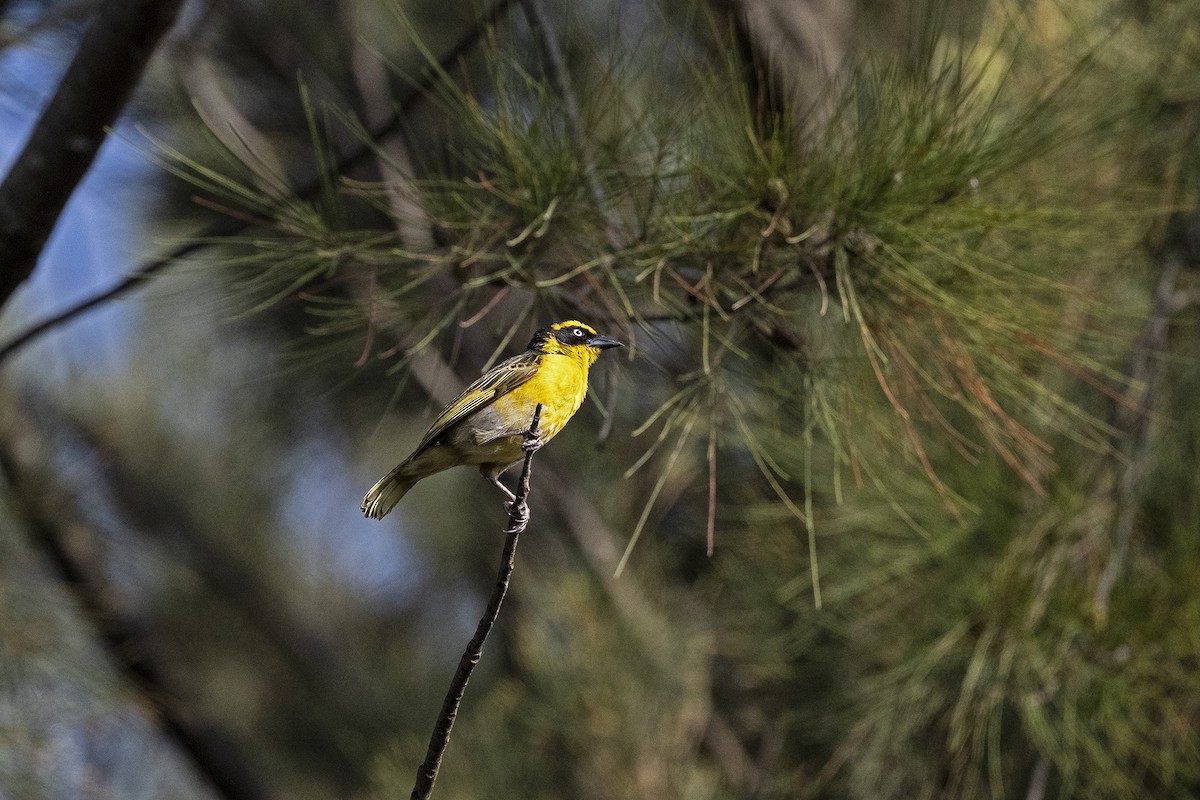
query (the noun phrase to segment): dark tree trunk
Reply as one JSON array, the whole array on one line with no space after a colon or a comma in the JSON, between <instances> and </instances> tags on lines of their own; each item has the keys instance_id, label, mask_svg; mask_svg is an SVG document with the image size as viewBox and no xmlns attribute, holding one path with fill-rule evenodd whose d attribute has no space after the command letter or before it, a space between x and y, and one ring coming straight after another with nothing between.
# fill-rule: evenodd
<instances>
[{"instance_id":1,"label":"dark tree trunk","mask_svg":"<svg viewBox=\"0 0 1200 800\"><path fill-rule=\"evenodd\" d=\"M5 304L13 292L32 273L40 253L69 197L89 168L105 136L105 129L115 121L137 84L158 43L174 21L184 0L107 0L97 9L72 61L21 152L0 187L0 308Z\"/></svg>"}]
</instances>

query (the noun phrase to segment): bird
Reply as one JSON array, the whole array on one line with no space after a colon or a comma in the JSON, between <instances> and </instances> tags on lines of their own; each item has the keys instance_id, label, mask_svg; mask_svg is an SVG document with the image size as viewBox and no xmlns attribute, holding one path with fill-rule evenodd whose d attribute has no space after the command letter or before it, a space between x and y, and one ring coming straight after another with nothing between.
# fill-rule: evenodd
<instances>
[{"instance_id":1,"label":"bird","mask_svg":"<svg viewBox=\"0 0 1200 800\"><path fill-rule=\"evenodd\" d=\"M589 369L603 350L624 346L619 341L578 320L567 320L543 327L534 334L525 351L492 367L440 412L412 454L371 487L359 507L367 518L382 519L419 480L457 465L473 465L513 503L515 496L498 478L508 468L522 459L528 449L537 449L559 433L581 405L587 393ZM543 406L537 431L529 431L536 405Z\"/></svg>"}]
</instances>

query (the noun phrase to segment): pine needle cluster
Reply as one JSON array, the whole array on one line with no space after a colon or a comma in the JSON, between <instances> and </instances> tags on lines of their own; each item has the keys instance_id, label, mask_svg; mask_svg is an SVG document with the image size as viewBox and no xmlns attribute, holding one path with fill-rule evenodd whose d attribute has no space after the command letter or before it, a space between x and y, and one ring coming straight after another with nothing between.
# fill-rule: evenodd
<instances>
[{"instance_id":1,"label":"pine needle cluster","mask_svg":"<svg viewBox=\"0 0 1200 800\"><path fill-rule=\"evenodd\" d=\"M394 19L433 76L434 129L408 132L409 167L373 150L389 179L328 181L317 198L262 193L263 168L247 162L240 178L171 152L169 160L199 188L260 223L253 234L223 240L246 309L301 308L307 338L332 342L341 364L405 375L420 357L493 362L550 317L578 316L627 337L634 359L598 404L625 437L611 449L632 499L612 512L629 537L618 571L636 563L642 533L665 539L679 498L705 496L685 519L731 552L716 568L716 666L734 677L712 690L712 707L730 710L736 736L789 753L756 781L762 797L785 797L796 784L836 797L1022 796L1029 778L1050 771L1061 796L1128 797L1199 781L1195 737L1184 733L1197 710L1189 670L1196 609L1161 552L1135 553L1130 573L1151 576L1097 602L1098 587L1117 554L1110 529L1121 504L1122 411L1138 404L1123 361L1147 305L1140 242L1149 224L1113 150L1114 117L1086 114L1118 55L1072 44L1073 58L1049 58L1036 41L986 31L970 42L930 25L913 46L872 56L832 82L814 109L784 109L749 83L737 60L686 66L700 29L671 45L644 35L640 51L617 56L577 43L574 95L554 76L559 64L530 29L496 31L472 63L442 68L397 4ZM543 587L562 601L561 618L532 621L515 633L514 659L545 684L499 683L467 737L486 748L489 724L574 754L619 737L608 709L556 698L580 725L612 729L553 734L563 717L527 716L531 692L562 692L560 668L610 679L621 704L638 695L605 656L631 647L601 623L583 638L602 643L575 662L553 660L554 628L588 628L580 586ZM662 701L663 752L687 749L674 734L694 723L669 680L650 693ZM348 112L307 102L315 152L325 154L331 126L360 131ZM682 796L719 796L708 770L673 770L649 770ZM562 781L613 770L605 750ZM676 79L668 90L637 78L649 68ZM404 237L415 222L430 233L425 245ZM1128 111L1136 94L1125 86L1112 105ZM742 710L782 707L775 719ZM703 683L690 660L683 682ZM672 641L691 660L695 642ZM1083 175L1081 157L1104 163ZM1139 607L1163 612L1148 625Z\"/></svg>"}]
</instances>

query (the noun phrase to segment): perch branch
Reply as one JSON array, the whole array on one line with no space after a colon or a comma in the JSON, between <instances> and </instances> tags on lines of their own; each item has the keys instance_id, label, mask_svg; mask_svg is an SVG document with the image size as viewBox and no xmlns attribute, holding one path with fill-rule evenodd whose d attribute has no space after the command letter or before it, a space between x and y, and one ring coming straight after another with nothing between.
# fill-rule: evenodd
<instances>
[{"instance_id":1,"label":"perch branch","mask_svg":"<svg viewBox=\"0 0 1200 800\"><path fill-rule=\"evenodd\" d=\"M521 474L509 513L509 525L496 582L490 599L474 634L462 656L445 698L431 737L425 759L419 767L411 796L412 800L426 800L432 792L467 683L475 667L480 660L484 643L494 624L507 591L514 566L516 549L520 533L524 531L529 519L526 501L528 495L532 457L538 446L537 442L542 406L539 402L535 409L529 429L525 434L526 451Z\"/></svg>"}]
</instances>

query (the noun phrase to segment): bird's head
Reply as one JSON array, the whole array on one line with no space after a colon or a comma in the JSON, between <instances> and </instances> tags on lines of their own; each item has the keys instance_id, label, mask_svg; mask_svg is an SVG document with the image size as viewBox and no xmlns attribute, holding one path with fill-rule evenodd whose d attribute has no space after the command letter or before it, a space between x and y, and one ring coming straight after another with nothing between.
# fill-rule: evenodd
<instances>
[{"instance_id":1,"label":"bird's head","mask_svg":"<svg viewBox=\"0 0 1200 800\"><path fill-rule=\"evenodd\" d=\"M622 342L598 332L591 326L577 320L568 320L545 327L536 332L528 347L529 350L547 354L562 354L582 359L589 365L594 362L602 350L622 346Z\"/></svg>"}]
</instances>

